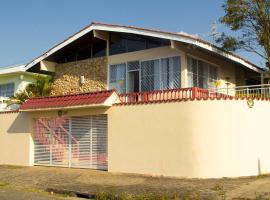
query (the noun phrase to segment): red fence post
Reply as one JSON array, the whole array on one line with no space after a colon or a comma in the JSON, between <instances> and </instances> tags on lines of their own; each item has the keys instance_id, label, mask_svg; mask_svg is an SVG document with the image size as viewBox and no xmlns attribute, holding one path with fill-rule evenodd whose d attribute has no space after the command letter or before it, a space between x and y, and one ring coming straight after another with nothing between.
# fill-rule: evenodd
<instances>
[{"instance_id":1,"label":"red fence post","mask_svg":"<svg viewBox=\"0 0 270 200\"><path fill-rule=\"evenodd\" d=\"M192 99L196 99L198 96L197 97L198 89L199 88L193 87L192 90Z\"/></svg>"}]
</instances>

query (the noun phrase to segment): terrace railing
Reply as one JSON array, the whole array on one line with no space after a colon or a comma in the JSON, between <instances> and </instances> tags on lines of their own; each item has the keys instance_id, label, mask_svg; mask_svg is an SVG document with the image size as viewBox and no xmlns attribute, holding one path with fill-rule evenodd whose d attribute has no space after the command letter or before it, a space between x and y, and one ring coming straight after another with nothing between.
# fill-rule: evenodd
<instances>
[{"instance_id":1,"label":"terrace railing","mask_svg":"<svg viewBox=\"0 0 270 200\"><path fill-rule=\"evenodd\" d=\"M212 99L217 98L217 99L224 98L234 98L232 97L239 98L270 98L270 84L264 85L243 86L239 87L231 88L206 89L194 87L192 88L183 88L164 90L148 91L144 92L130 93L124 93L119 95L121 103L127 104L130 103L142 103L153 102L172 101L183 100L204 99L208 99L208 98Z\"/></svg>"},{"instance_id":2,"label":"terrace railing","mask_svg":"<svg viewBox=\"0 0 270 200\"><path fill-rule=\"evenodd\" d=\"M263 84L261 85L255 85L245 86L241 86L230 88L221 88L209 90L216 93L220 93L236 97L237 98L270 98L270 84Z\"/></svg>"},{"instance_id":3,"label":"terrace railing","mask_svg":"<svg viewBox=\"0 0 270 200\"><path fill-rule=\"evenodd\" d=\"M197 98L198 99L209 98L209 97L213 98L218 97L223 97L227 96L227 95L220 93L219 94L209 91L211 90L200 88L195 87L191 88L182 88L174 89L162 90L150 91L134 93L124 93L119 95L120 97L120 101L123 103L137 103L156 102L169 101L184 100L188 100Z\"/></svg>"}]
</instances>

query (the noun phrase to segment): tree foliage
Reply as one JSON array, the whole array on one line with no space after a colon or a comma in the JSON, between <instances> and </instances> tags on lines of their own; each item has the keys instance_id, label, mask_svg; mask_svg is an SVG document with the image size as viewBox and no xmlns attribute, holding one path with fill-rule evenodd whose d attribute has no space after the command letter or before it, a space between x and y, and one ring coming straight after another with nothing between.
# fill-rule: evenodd
<instances>
[{"instance_id":1,"label":"tree foliage","mask_svg":"<svg viewBox=\"0 0 270 200\"><path fill-rule=\"evenodd\" d=\"M263 58L268 62L270 62L270 0L226 0L223 6L225 13L225 15L219 20L224 24L228 26L232 31L236 31L240 35L236 37L228 36L223 33L221 35L216 41L218 43L226 50L230 51L234 51L238 49L243 49L247 51L255 53Z\"/></svg>"},{"instance_id":2,"label":"tree foliage","mask_svg":"<svg viewBox=\"0 0 270 200\"><path fill-rule=\"evenodd\" d=\"M52 81L50 77L40 76L41 75L36 75L35 78L35 82L28 85L27 86L23 91L20 91L14 95L10 97L10 102L8 103L9 105L14 104L20 104L24 103L27 99L34 97L50 96Z\"/></svg>"}]
</instances>

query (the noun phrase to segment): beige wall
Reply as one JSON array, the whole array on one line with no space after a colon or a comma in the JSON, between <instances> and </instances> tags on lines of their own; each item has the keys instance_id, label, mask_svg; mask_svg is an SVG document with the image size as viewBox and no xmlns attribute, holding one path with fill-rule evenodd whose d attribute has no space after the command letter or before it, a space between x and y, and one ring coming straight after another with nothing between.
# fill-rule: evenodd
<instances>
[{"instance_id":1,"label":"beige wall","mask_svg":"<svg viewBox=\"0 0 270 200\"><path fill-rule=\"evenodd\" d=\"M269 143L270 139L267 126L268 122L268 112L270 108L269 102L259 101L255 101L254 108L249 108L245 100L209 100L205 101L192 101L171 103L119 106L113 107L109 116L109 172L122 172L169 176L184 177L198 177L202 178L243 176L252 175L257 175L258 169L257 160L260 159L262 173L270 173L270 159L269 155L270 149Z\"/></svg>"},{"instance_id":2,"label":"beige wall","mask_svg":"<svg viewBox=\"0 0 270 200\"><path fill-rule=\"evenodd\" d=\"M31 121L28 115L24 113L0 113L0 149L1 147L0 154L0 164L28 165L33 165L33 143L32 138L30 133L31 131Z\"/></svg>"},{"instance_id":3,"label":"beige wall","mask_svg":"<svg viewBox=\"0 0 270 200\"><path fill-rule=\"evenodd\" d=\"M203 178L244 176L251 175L257 175L258 169L257 161L260 160L262 173L270 173L269 145L270 137L267 126L268 122L268 111L270 107L269 101L255 101L254 108L248 108L246 100L207 100L205 101L192 101L168 103L116 106L109 108L98 108L80 109L64 111L64 115L71 116L102 114L108 114L108 164L110 172L123 172L180 177L198 177ZM34 148L31 135L33 124L33 118L40 117L57 117L57 110L48 112L18 113L0 113L0 164L33 165Z\"/></svg>"}]
</instances>

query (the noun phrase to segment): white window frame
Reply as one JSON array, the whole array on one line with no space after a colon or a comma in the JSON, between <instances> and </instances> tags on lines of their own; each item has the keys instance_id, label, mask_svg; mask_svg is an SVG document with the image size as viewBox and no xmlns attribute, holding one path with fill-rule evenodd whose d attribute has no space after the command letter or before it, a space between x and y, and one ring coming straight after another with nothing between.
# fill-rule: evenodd
<instances>
[{"instance_id":1,"label":"white window frame","mask_svg":"<svg viewBox=\"0 0 270 200\"><path fill-rule=\"evenodd\" d=\"M182 68L181 63L182 55L177 54L175 55L171 55L158 57L154 58L144 59L139 60L141 59L132 60L124 62L115 63L111 63L107 65L108 72L107 75L107 89L111 88L110 87L110 66L112 65L116 65L125 64L126 70L126 90L125 92L126 94L129 87L128 74L128 63L131 62L139 61L139 92L141 92L141 77L142 79L141 70L141 63L144 62L155 60L158 60L159 62L159 79L160 85L159 87L161 91L163 87L161 87L162 81L162 75L161 70L162 64L161 60L164 59L176 57L179 57L180 59L180 63L179 68L180 66L179 74L180 82L179 86L181 89L181 80L182 82L181 71Z\"/></svg>"},{"instance_id":2,"label":"white window frame","mask_svg":"<svg viewBox=\"0 0 270 200\"><path fill-rule=\"evenodd\" d=\"M204 59L202 59L198 57L188 54L187 55L187 71L189 67L188 64L189 66L188 60L191 59L195 59L197 62L197 70L198 68L198 62L200 61L207 64L207 65L211 65L211 66L216 67L217 71L217 78L218 78L217 80L221 79L220 78L220 65L218 65L214 63L207 61ZM208 80L210 76L209 75L209 66L208 67ZM194 86L193 83L191 87L197 87L199 86ZM189 81L189 75L188 76L188 83ZM196 76L199 77L199 74ZM191 86L189 85L188 85L189 87ZM187 72L189 73L189 71Z\"/></svg>"},{"instance_id":3,"label":"white window frame","mask_svg":"<svg viewBox=\"0 0 270 200\"><path fill-rule=\"evenodd\" d=\"M126 82L125 84L126 86L127 87L127 62L120 62L122 63L111 64L107 64L107 87L106 87L108 91L110 88L110 66L114 65L118 65L125 64L125 71L126 75L125 73L126 77L125 83ZM126 91L127 89L126 87Z\"/></svg>"}]
</instances>

